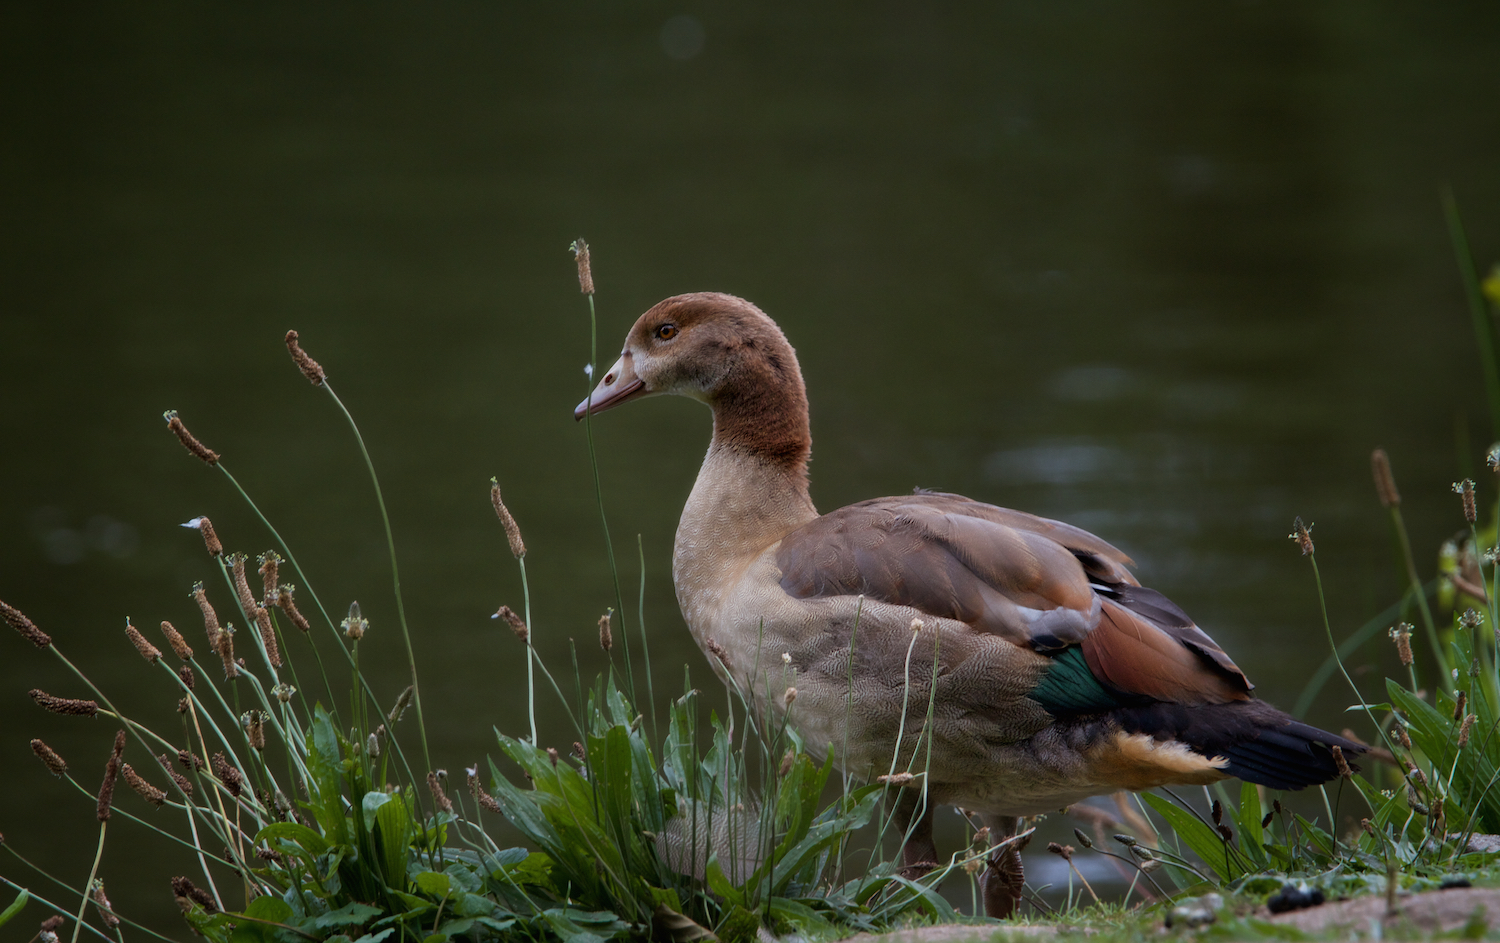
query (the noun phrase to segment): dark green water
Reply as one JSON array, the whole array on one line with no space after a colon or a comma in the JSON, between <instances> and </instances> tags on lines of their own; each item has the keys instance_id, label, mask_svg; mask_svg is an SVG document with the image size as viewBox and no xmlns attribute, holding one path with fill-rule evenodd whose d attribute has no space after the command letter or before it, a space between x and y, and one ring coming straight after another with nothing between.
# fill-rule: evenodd
<instances>
[{"instance_id":1,"label":"dark green water","mask_svg":"<svg viewBox=\"0 0 1500 943\"><path fill-rule=\"evenodd\" d=\"M590 333L566 245L581 234L595 246L600 358L607 365L633 318L666 294L709 288L748 296L779 320L800 353L814 410L814 497L824 509L922 484L1062 518L1095 530L1135 556L1143 580L1175 597L1238 661L1268 698L1289 706L1326 652L1309 569L1285 538L1294 514L1314 521L1335 630L1345 635L1393 599L1397 586L1366 467L1371 447L1391 450L1421 560L1462 524L1448 482L1473 470L1491 437L1464 302L1437 201L1443 183L1458 192L1481 265L1500 257L1500 94L1494 5L1374 6L1007 4L943 13L893 5L752 12L736 4L539 6L138 8L89 14L33 3L0 13L4 307L0 317L0 597L28 612L122 708L173 732L175 696L123 640L126 615L151 634L163 618L202 639L189 585L214 576L197 536L176 524L208 513L231 550L273 545L224 480L183 453L159 417L172 407L216 450L286 536L332 609L357 598L373 624L364 649L379 694L395 698L404 666L379 516L356 448L334 407L293 370L280 339L295 326L361 424L390 506L437 764L455 770L493 752L491 728L524 731L524 677L518 644L487 617L522 591L486 494L496 474L528 540L538 648L565 675L570 635L593 676L595 619L613 600L583 436L569 412L585 391ZM633 639L640 534L653 670L664 688L707 669L682 628L668 578L671 535L709 434L708 414L690 402L653 400L599 418L595 430ZM68 793L28 754L31 736L53 742L91 789L102 771L114 725L44 715L25 692L88 693L53 659L11 636L0 639L0 828L7 842L78 885L95 842L91 798ZM165 879L189 866L159 841L109 843L102 871L117 907L182 935ZM1348 692L1328 692L1312 717L1338 729ZM1371 684L1391 659L1375 650L1355 666ZM549 706L542 739L572 739ZM11 860L0 873L52 894Z\"/></svg>"}]
</instances>

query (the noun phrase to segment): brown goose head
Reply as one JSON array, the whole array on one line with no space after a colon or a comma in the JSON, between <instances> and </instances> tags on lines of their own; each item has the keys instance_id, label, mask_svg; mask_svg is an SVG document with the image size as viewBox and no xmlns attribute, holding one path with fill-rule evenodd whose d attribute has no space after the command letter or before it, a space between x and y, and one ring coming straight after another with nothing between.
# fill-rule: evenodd
<instances>
[{"instance_id":1,"label":"brown goose head","mask_svg":"<svg viewBox=\"0 0 1500 943\"><path fill-rule=\"evenodd\" d=\"M647 310L629 331L620 359L607 371L592 394L575 408L575 420L645 396L667 393L688 396L708 404L715 412L715 444L737 448L783 464L804 465L810 448L805 390L795 353L777 325L752 303L728 294L703 292L673 296Z\"/></svg>"}]
</instances>

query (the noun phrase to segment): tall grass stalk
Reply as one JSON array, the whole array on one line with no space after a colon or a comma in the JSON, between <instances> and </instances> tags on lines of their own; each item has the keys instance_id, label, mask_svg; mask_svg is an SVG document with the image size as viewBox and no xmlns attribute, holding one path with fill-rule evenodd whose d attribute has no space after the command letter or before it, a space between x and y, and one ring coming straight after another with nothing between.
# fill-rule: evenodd
<instances>
[{"instance_id":1,"label":"tall grass stalk","mask_svg":"<svg viewBox=\"0 0 1500 943\"><path fill-rule=\"evenodd\" d=\"M406 651L413 692L413 705L417 711L418 730L423 752L424 768L432 769L420 684L418 679L413 645L405 611L395 545L389 515L375 468L362 435L352 415L325 378L322 385L348 422L373 485L384 528L391 569L392 583L399 622Z\"/></svg>"}]
</instances>

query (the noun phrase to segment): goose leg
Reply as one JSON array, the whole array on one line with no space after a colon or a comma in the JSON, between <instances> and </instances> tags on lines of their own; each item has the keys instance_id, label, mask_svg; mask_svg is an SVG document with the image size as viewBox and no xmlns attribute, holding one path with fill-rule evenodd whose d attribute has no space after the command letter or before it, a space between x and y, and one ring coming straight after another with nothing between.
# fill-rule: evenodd
<instances>
[{"instance_id":1,"label":"goose leg","mask_svg":"<svg viewBox=\"0 0 1500 943\"><path fill-rule=\"evenodd\" d=\"M993 918L1004 919L1013 915L1024 883L1024 873L1020 854L1021 842L1006 846L991 856L980 879L982 895L987 915ZM991 831L992 842L997 843L1015 835L1019 821L1017 817L987 816L985 820Z\"/></svg>"},{"instance_id":2,"label":"goose leg","mask_svg":"<svg viewBox=\"0 0 1500 943\"><path fill-rule=\"evenodd\" d=\"M916 879L937 867L937 854L933 837L933 809L930 802L924 803L921 791L913 789L901 789L894 813L894 821L905 839L902 850L902 875L908 879ZM918 816L919 803L922 807Z\"/></svg>"}]
</instances>

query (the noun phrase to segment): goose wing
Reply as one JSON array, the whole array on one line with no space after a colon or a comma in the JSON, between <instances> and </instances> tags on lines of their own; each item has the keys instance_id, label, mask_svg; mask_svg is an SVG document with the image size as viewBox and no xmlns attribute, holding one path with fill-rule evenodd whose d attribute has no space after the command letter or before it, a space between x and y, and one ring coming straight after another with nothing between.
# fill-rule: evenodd
<instances>
[{"instance_id":1,"label":"goose wing","mask_svg":"<svg viewBox=\"0 0 1500 943\"><path fill-rule=\"evenodd\" d=\"M973 629L1055 657L1056 668L1038 691L1060 711L1087 711L1150 701L1203 705L1249 699L1250 684L1228 655L1177 606L1160 593L1140 586L1127 568L1131 559L1107 542L1071 525L949 494L927 492L861 502L823 516L786 536L776 551L782 587L791 597L810 598L859 594L968 624Z\"/></svg>"}]
</instances>

